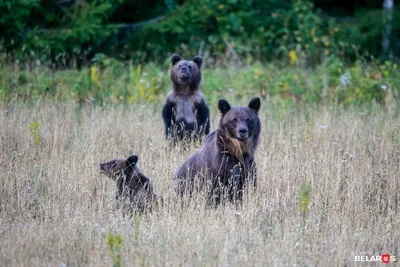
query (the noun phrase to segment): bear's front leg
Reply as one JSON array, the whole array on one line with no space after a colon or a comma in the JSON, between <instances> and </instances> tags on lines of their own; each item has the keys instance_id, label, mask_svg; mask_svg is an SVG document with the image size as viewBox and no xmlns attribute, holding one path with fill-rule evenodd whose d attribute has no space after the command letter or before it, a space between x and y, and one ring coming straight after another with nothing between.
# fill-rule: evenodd
<instances>
[{"instance_id":1,"label":"bear's front leg","mask_svg":"<svg viewBox=\"0 0 400 267\"><path fill-rule=\"evenodd\" d=\"M208 135L210 130L209 111L208 107L205 102L206 101L202 100L201 103L196 106L197 118L198 131L199 135L202 133L204 133L206 135Z\"/></svg>"},{"instance_id":2,"label":"bear's front leg","mask_svg":"<svg viewBox=\"0 0 400 267\"><path fill-rule=\"evenodd\" d=\"M239 200L241 199L242 193L243 184L244 182L243 167L241 163L238 163L233 167L231 171L232 177L229 183L228 196L230 201Z\"/></svg>"},{"instance_id":3,"label":"bear's front leg","mask_svg":"<svg viewBox=\"0 0 400 267\"><path fill-rule=\"evenodd\" d=\"M165 127L165 133L167 139L168 137L169 132L171 129L172 121L174 104L168 98L162 110L162 115Z\"/></svg>"}]
</instances>

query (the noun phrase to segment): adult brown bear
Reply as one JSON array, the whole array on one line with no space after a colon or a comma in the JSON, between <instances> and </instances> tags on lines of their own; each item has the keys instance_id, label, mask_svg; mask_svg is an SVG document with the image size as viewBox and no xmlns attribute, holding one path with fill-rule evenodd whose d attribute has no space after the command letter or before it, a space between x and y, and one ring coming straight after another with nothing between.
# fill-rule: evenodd
<instances>
[{"instance_id":1,"label":"adult brown bear","mask_svg":"<svg viewBox=\"0 0 400 267\"><path fill-rule=\"evenodd\" d=\"M202 57L196 56L190 61L185 60L175 53L171 59L173 67L170 74L172 85L170 92L168 93L166 101L162 110L162 116L164 121L166 138L170 137L176 145L177 141L187 140L197 139L203 134L208 135L210 126L209 117L209 111L203 95L200 90Z\"/></svg>"},{"instance_id":2,"label":"adult brown bear","mask_svg":"<svg viewBox=\"0 0 400 267\"><path fill-rule=\"evenodd\" d=\"M132 155L127 158L119 158L100 164L100 171L108 176L117 183L117 194L116 196L117 200L121 201L124 211L137 211L142 212L153 207L157 200L157 197L154 186L151 180L141 173L137 165L138 159L137 155Z\"/></svg>"},{"instance_id":3,"label":"adult brown bear","mask_svg":"<svg viewBox=\"0 0 400 267\"><path fill-rule=\"evenodd\" d=\"M211 200L217 203L220 202L222 194L227 194L229 200L240 200L242 196L242 192L245 186L250 183L255 186L257 181L254 156L261 130L261 124L258 116L258 112L260 108L260 99L257 97L252 99L247 107L231 107L229 103L225 100L220 100L218 104L219 109L222 115L217 129L208 135L203 146L193 155L187 159L179 169L174 177L174 181L178 195L190 194L196 188L202 190L206 189L210 190L211 196Z\"/></svg>"}]
</instances>

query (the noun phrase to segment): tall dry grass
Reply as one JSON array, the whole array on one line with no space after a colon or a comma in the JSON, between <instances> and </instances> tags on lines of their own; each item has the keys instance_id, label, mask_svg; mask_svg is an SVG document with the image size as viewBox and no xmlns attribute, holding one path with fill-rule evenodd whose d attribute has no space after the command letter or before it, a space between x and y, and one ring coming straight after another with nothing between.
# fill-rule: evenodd
<instances>
[{"instance_id":1,"label":"tall dry grass","mask_svg":"<svg viewBox=\"0 0 400 267\"><path fill-rule=\"evenodd\" d=\"M172 175L196 147L189 151L169 150L165 140L159 106L149 107L139 106L127 108L118 107L106 109L87 107L80 111L73 104L39 103L32 107L11 105L0 109L0 266L112 266L113 262L106 244L106 235L111 234L122 237L122 266L355 266L354 253L398 254L400 245L400 116L395 112L377 112L363 115L356 111L324 110L316 111L311 115L305 112L290 112L278 119L264 102L260 114L263 128L256 158L259 176L258 190L254 195L246 197L240 210L230 204L222 205L215 209L205 207L205 199L200 194L183 205L171 189ZM131 154L138 154L140 169L155 181L158 192L165 197L164 205L156 212L137 217L124 216L115 206L115 183L99 173L98 163ZM300 201L301 185L311 186L308 206L302 207ZM213 129L219 119L213 106Z\"/></svg>"}]
</instances>

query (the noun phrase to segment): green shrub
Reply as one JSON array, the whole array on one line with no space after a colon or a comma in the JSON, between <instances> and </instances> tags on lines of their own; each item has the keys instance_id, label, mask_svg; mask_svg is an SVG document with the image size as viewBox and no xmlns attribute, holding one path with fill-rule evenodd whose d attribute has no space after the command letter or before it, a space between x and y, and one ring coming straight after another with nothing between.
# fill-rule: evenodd
<instances>
[{"instance_id":1,"label":"green shrub","mask_svg":"<svg viewBox=\"0 0 400 267\"><path fill-rule=\"evenodd\" d=\"M382 34L385 24L380 10L358 11L355 16L338 22L332 17L328 17L315 8L312 0L292 0L288 2L274 0L260 1L212 0L156 1L150 4L141 0L121 0L67 1L23 0L19 1L5 0L0 3L0 10L5 15L0 18L0 30L5 33L0 38L0 52L5 52L8 61L20 60L29 67L33 64L43 64L60 67L74 67L102 61L101 56L94 59L94 55L107 55L119 59L132 61L136 64L165 61L172 53L177 52L187 57L200 53L206 57L208 65L227 65L233 60L243 65L259 61L263 63L277 58L285 65L299 65L314 66L324 61L326 57L333 55L354 61L365 55L380 55ZM399 12L394 9L392 41L394 45L395 33L400 27L398 22Z\"/></svg>"}]
</instances>

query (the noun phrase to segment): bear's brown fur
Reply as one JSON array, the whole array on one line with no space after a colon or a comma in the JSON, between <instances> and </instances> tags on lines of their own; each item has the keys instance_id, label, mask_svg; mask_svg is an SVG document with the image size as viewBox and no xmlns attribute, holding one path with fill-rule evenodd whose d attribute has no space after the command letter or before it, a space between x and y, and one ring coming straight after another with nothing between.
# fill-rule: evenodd
<instances>
[{"instance_id":1,"label":"bear's brown fur","mask_svg":"<svg viewBox=\"0 0 400 267\"><path fill-rule=\"evenodd\" d=\"M164 119L166 137L170 137L176 143L181 140L190 139L193 134L196 140L200 135L209 133L209 111L203 95L200 90L202 57L198 56L194 57L191 61L184 60L179 55L174 54L171 60L173 65L170 75L172 86L171 90L168 94L162 111L163 121Z\"/></svg>"},{"instance_id":2,"label":"bear's brown fur","mask_svg":"<svg viewBox=\"0 0 400 267\"><path fill-rule=\"evenodd\" d=\"M154 186L151 180L141 173L137 165L138 158L135 154L126 158L119 158L100 164L100 171L108 176L117 183L117 193L116 198L122 202L122 208L125 210L137 211L142 212L152 207L157 201L157 197Z\"/></svg>"},{"instance_id":3,"label":"bear's brown fur","mask_svg":"<svg viewBox=\"0 0 400 267\"><path fill-rule=\"evenodd\" d=\"M220 100L218 104L219 109L222 115L217 129L208 135L203 146L193 155L187 159L179 169L174 177L177 193L181 195L187 194L191 194L194 188L202 190L208 185L212 195L212 200L218 203L222 194L226 193L230 200L236 199L240 200L244 186L251 181L253 185L256 185L256 168L254 159L254 155L258 142L261 130L261 124L258 116L258 112L260 107L260 99L257 97L252 99L247 107L231 107L226 100Z\"/></svg>"}]
</instances>

